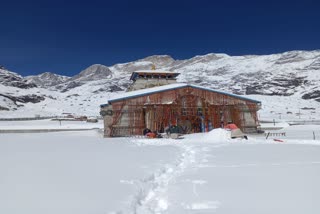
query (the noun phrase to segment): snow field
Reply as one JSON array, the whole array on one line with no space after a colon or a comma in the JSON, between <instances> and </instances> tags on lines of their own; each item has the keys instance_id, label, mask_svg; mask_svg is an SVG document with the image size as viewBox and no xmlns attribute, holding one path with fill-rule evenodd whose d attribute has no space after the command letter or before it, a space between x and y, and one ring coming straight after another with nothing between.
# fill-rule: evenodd
<instances>
[{"instance_id":1,"label":"snow field","mask_svg":"<svg viewBox=\"0 0 320 214\"><path fill-rule=\"evenodd\" d=\"M320 177L320 140L303 139L304 133L311 128L307 126L289 126L287 130L293 128L292 132L301 138L288 137L282 142L276 142L271 138L267 140L263 136L249 135L249 140L237 139L231 140L229 132L222 129L216 129L208 133L191 134L181 139L110 138L103 138L95 131L30 134L0 134L0 202L0 213L14 214L19 213L33 214L52 213L68 214L66 213L151 214L172 213L176 214L195 213L260 213L285 213L296 214L305 213L316 214L320 212L320 186L318 181Z\"/></svg>"},{"instance_id":2,"label":"snow field","mask_svg":"<svg viewBox=\"0 0 320 214\"><path fill-rule=\"evenodd\" d=\"M16 214L21 213L46 213L51 214L62 213L107 213L121 208L130 207L132 196L136 194L136 186L129 183L135 182L147 177L164 164L174 162L178 150L170 145L160 147L155 150L151 146L138 147L124 139L103 139L94 131L84 131L82 132L68 132L33 134L0 134L0 213Z\"/></svg>"},{"instance_id":3,"label":"snow field","mask_svg":"<svg viewBox=\"0 0 320 214\"><path fill-rule=\"evenodd\" d=\"M57 121L49 119L44 119L46 120L40 120L18 121L0 121L0 130L31 130L38 129L36 130L51 129L88 129L99 128L103 128L103 121L99 119L98 123L89 123L85 121Z\"/></svg>"}]
</instances>

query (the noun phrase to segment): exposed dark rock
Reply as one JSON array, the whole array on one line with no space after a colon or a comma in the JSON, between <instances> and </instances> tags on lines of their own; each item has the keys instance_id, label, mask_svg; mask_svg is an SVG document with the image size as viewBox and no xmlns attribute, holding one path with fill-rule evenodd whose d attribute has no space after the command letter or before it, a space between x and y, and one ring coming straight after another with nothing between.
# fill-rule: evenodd
<instances>
[{"instance_id":1,"label":"exposed dark rock","mask_svg":"<svg viewBox=\"0 0 320 214\"><path fill-rule=\"evenodd\" d=\"M13 82L9 85L11 86L20 88L25 89L37 87L37 85L33 83L27 83L24 81L22 82Z\"/></svg>"},{"instance_id":2,"label":"exposed dark rock","mask_svg":"<svg viewBox=\"0 0 320 214\"><path fill-rule=\"evenodd\" d=\"M72 97L77 97L81 95L77 94L70 94L72 95L68 95L67 98Z\"/></svg>"},{"instance_id":3,"label":"exposed dark rock","mask_svg":"<svg viewBox=\"0 0 320 214\"><path fill-rule=\"evenodd\" d=\"M221 67L213 70L208 70L208 74L213 75L211 76L215 75L216 76L223 75L230 72L230 67L224 66L225 67Z\"/></svg>"},{"instance_id":4,"label":"exposed dark rock","mask_svg":"<svg viewBox=\"0 0 320 214\"><path fill-rule=\"evenodd\" d=\"M315 91L308 93L304 94L302 97L302 98L307 100L310 99L320 99L320 90L315 90Z\"/></svg>"},{"instance_id":5,"label":"exposed dark rock","mask_svg":"<svg viewBox=\"0 0 320 214\"><path fill-rule=\"evenodd\" d=\"M276 90L269 91L265 89L271 88L270 85L256 85L254 86L247 86L246 89L245 94L248 95L258 94L261 95L278 96L289 96L293 94L294 93L288 93L287 90L288 89Z\"/></svg>"},{"instance_id":6,"label":"exposed dark rock","mask_svg":"<svg viewBox=\"0 0 320 214\"><path fill-rule=\"evenodd\" d=\"M307 83L307 80L304 80L304 77L295 77L293 78L289 78L291 79L285 78L274 78L272 82L269 82L269 84L277 86L286 87L284 88L290 87L294 87L292 88L299 86L303 85L303 84Z\"/></svg>"},{"instance_id":7,"label":"exposed dark rock","mask_svg":"<svg viewBox=\"0 0 320 214\"><path fill-rule=\"evenodd\" d=\"M42 96L40 96L33 94L32 95L28 95L16 97L18 98L15 100L23 103L30 103L28 102L34 103L38 103L46 99Z\"/></svg>"},{"instance_id":8,"label":"exposed dark rock","mask_svg":"<svg viewBox=\"0 0 320 214\"><path fill-rule=\"evenodd\" d=\"M320 58L319 58L314 61L309 65L304 68L306 70L320 70Z\"/></svg>"},{"instance_id":9,"label":"exposed dark rock","mask_svg":"<svg viewBox=\"0 0 320 214\"><path fill-rule=\"evenodd\" d=\"M49 98L55 100L56 100L58 99L50 95L48 96L44 96Z\"/></svg>"},{"instance_id":10,"label":"exposed dark rock","mask_svg":"<svg viewBox=\"0 0 320 214\"><path fill-rule=\"evenodd\" d=\"M315 108L306 107L304 107L300 109L304 110L315 110Z\"/></svg>"},{"instance_id":11,"label":"exposed dark rock","mask_svg":"<svg viewBox=\"0 0 320 214\"><path fill-rule=\"evenodd\" d=\"M126 82L124 83L122 83L121 86L126 89L130 86L130 83Z\"/></svg>"},{"instance_id":12,"label":"exposed dark rock","mask_svg":"<svg viewBox=\"0 0 320 214\"><path fill-rule=\"evenodd\" d=\"M302 61L305 59L300 55L300 53L296 51L290 51L292 52L287 52L282 54L280 58L275 62L275 64L279 64L292 63Z\"/></svg>"},{"instance_id":13,"label":"exposed dark rock","mask_svg":"<svg viewBox=\"0 0 320 214\"><path fill-rule=\"evenodd\" d=\"M116 85L112 85L110 86L108 91L111 92L124 91L123 89Z\"/></svg>"},{"instance_id":14,"label":"exposed dark rock","mask_svg":"<svg viewBox=\"0 0 320 214\"><path fill-rule=\"evenodd\" d=\"M97 94L101 92L106 92L109 90L105 88L101 88L92 92L96 94Z\"/></svg>"},{"instance_id":15,"label":"exposed dark rock","mask_svg":"<svg viewBox=\"0 0 320 214\"><path fill-rule=\"evenodd\" d=\"M61 92L65 92L71 90L69 89L75 88L79 86L83 85L83 83L74 81L72 81L68 83Z\"/></svg>"},{"instance_id":16,"label":"exposed dark rock","mask_svg":"<svg viewBox=\"0 0 320 214\"><path fill-rule=\"evenodd\" d=\"M9 111L11 109L1 106L0 107L0 111Z\"/></svg>"},{"instance_id":17,"label":"exposed dark rock","mask_svg":"<svg viewBox=\"0 0 320 214\"><path fill-rule=\"evenodd\" d=\"M246 90L245 94L247 95L256 94L264 94L260 91L262 90L262 86L258 85L254 86L248 86L247 85Z\"/></svg>"},{"instance_id":18,"label":"exposed dark rock","mask_svg":"<svg viewBox=\"0 0 320 214\"><path fill-rule=\"evenodd\" d=\"M30 95L18 96L14 96L2 94L0 94L0 96L6 97L7 98L11 100L18 106L16 102L27 103L31 102L32 103L38 103L46 99L42 96L39 96L34 94Z\"/></svg>"}]
</instances>

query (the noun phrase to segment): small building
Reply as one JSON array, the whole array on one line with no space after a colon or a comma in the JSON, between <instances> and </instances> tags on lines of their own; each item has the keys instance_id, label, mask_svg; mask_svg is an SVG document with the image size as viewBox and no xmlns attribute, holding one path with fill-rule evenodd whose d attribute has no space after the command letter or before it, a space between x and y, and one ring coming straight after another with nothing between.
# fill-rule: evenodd
<instances>
[{"instance_id":1,"label":"small building","mask_svg":"<svg viewBox=\"0 0 320 214\"><path fill-rule=\"evenodd\" d=\"M238 125L241 130L247 133L256 132L259 125L257 113L261 106L261 102L236 95L203 87L184 83L173 83L179 73L159 72L151 71L147 72L143 71L133 73L130 79L134 81L129 92L124 93L109 99L107 103L101 105L101 114L104 119L104 136L107 137L142 135L144 129L147 128L154 131L163 132L169 125L177 125L180 129L180 133L192 133L209 131L214 128L219 128L231 121ZM155 83L162 86L149 87ZM162 84L167 81L173 84Z\"/></svg>"},{"instance_id":2,"label":"small building","mask_svg":"<svg viewBox=\"0 0 320 214\"><path fill-rule=\"evenodd\" d=\"M127 91L131 91L148 88L176 83L176 77L180 74L178 73L171 72L167 71L149 70L143 70L141 71L137 71L132 73L130 80L133 81L132 85L129 87Z\"/></svg>"}]
</instances>

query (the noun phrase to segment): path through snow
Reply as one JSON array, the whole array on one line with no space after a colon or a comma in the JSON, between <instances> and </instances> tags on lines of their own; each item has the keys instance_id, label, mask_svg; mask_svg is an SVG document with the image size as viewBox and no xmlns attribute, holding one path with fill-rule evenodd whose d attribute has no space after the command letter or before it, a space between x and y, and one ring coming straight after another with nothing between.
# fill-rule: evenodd
<instances>
[{"instance_id":1,"label":"path through snow","mask_svg":"<svg viewBox=\"0 0 320 214\"><path fill-rule=\"evenodd\" d=\"M169 144L178 147L181 151L174 164L167 164L162 168L152 174L148 177L140 180L131 182L136 185L137 193L132 197L132 201L129 208L126 210L115 212L116 213L151 214L167 213L166 212L175 200L169 198L169 186L174 185L179 177L188 171L201 167L201 164L205 163L206 152L212 151L202 143L209 141L215 145L210 145L211 148L219 147L229 145L225 142L229 141L229 136L227 132L223 130L217 130L204 137L201 135L190 135L188 138L180 140L156 139L151 140L149 139L132 139L133 142L140 146L153 144L155 146L167 145ZM185 210L216 209L219 203L214 201L206 201L204 202L198 202L190 204L183 203L179 203ZM197 195L196 186L205 183L205 181L198 180L194 180L189 184L193 186L194 194ZM219 138L213 139L209 136L219 136ZM194 139L198 139L196 143Z\"/></svg>"},{"instance_id":2,"label":"path through snow","mask_svg":"<svg viewBox=\"0 0 320 214\"><path fill-rule=\"evenodd\" d=\"M248 141L240 139L231 140L227 131L219 129L210 133L190 135L181 140L165 139L136 139L130 140L139 146L150 145L157 147L165 145L172 145L178 148L179 152L175 162L165 164L157 171L143 179L132 182L136 187L136 193L131 197L131 201L127 208L115 213L132 214L160 214L173 213L177 214L194 213L215 213L226 214L233 213L237 210L242 213L269 213L276 209L278 213L300 213L304 210L310 213L317 213L320 209L316 199L320 199L320 187L316 182L320 175L320 160L319 155L320 147L313 145L297 145L295 141L277 144L272 141L259 140L252 138ZM305 141L299 143L320 145L320 141ZM289 206L293 203L297 205L295 207Z\"/></svg>"}]
</instances>

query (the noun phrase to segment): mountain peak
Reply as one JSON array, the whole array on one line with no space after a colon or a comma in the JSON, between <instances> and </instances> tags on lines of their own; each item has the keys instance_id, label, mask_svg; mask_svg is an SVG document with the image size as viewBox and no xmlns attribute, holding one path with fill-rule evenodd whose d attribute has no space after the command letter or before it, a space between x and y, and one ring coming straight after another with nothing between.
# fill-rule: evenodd
<instances>
[{"instance_id":1,"label":"mountain peak","mask_svg":"<svg viewBox=\"0 0 320 214\"><path fill-rule=\"evenodd\" d=\"M69 77L60 75L49 72L45 72L38 75L29 76L25 77L28 83L33 83L41 87L45 87L43 88L54 86L64 82L71 78Z\"/></svg>"},{"instance_id":2,"label":"mountain peak","mask_svg":"<svg viewBox=\"0 0 320 214\"><path fill-rule=\"evenodd\" d=\"M75 80L80 81L89 81L96 80L105 79L109 78L112 73L110 69L106 66L101 64L94 64L90 66L82 71L78 74L72 77L70 80L75 81Z\"/></svg>"}]
</instances>

